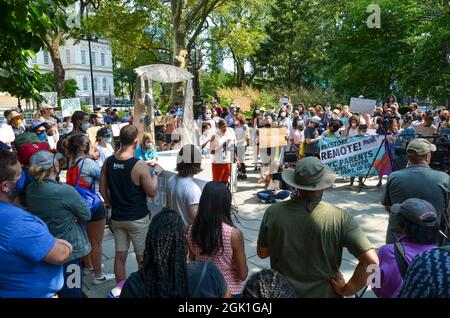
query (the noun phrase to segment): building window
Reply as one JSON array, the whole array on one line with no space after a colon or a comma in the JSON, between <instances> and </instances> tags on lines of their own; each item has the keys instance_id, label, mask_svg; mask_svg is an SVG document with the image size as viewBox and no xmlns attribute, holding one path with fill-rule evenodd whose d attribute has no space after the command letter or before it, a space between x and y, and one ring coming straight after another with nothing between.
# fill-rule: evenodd
<instances>
[{"instance_id":1,"label":"building window","mask_svg":"<svg viewBox=\"0 0 450 318\"><path fill-rule=\"evenodd\" d=\"M83 90L87 91L88 89L88 82L86 77L83 77Z\"/></svg>"},{"instance_id":2,"label":"building window","mask_svg":"<svg viewBox=\"0 0 450 318\"><path fill-rule=\"evenodd\" d=\"M92 65L96 65L96 54L93 50L91 53L92 63Z\"/></svg>"},{"instance_id":3,"label":"building window","mask_svg":"<svg viewBox=\"0 0 450 318\"><path fill-rule=\"evenodd\" d=\"M95 100L96 101L96 105L100 105L101 103L100 102L100 98L96 97Z\"/></svg>"},{"instance_id":4,"label":"building window","mask_svg":"<svg viewBox=\"0 0 450 318\"><path fill-rule=\"evenodd\" d=\"M32 64L37 64L37 58L35 55L32 59Z\"/></svg>"},{"instance_id":5,"label":"building window","mask_svg":"<svg viewBox=\"0 0 450 318\"><path fill-rule=\"evenodd\" d=\"M101 66L105 66L105 53L101 53Z\"/></svg>"},{"instance_id":6,"label":"building window","mask_svg":"<svg viewBox=\"0 0 450 318\"><path fill-rule=\"evenodd\" d=\"M105 93L107 89L107 82L105 78L103 78L102 83L102 89Z\"/></svg>"},{"instance_id":7,"label":"building window","mask_svg":"<svg viewBox=\"0 0 450 318\"><path fill-rule=\"evenodd\" d=\"M86 64L86 52L85 50L81 50L81 64Z\"/></svg>"},{"instance_id":8,"label":"building window","mask_svg":"<svg viewBox=\"0 0 450 318\"><path fill-rule=\"evenodd\" d=\"M94 78L94 90L97 91L97 78Z\"/></svg>"},{"instance_id":9,"label":"building window","mask_svg":"<svg viewBox=\"0 0 450 318\"><path fill-rule=\"evenodd\" d=\"M48 65L49 63L49 53L45 51L43 53L44 60L44 64Z\"/></svg>"},{"instance_id":10,"label":"building window","mask_svg":"<svg viewBox=\"0 0 450 318\"><path fill-rule=\"evenodd\" d=\"M70 64L71 63L70 54L70 50L67 49L65 52L66 56L66 64Z\"/></svg>"}]
</instances>

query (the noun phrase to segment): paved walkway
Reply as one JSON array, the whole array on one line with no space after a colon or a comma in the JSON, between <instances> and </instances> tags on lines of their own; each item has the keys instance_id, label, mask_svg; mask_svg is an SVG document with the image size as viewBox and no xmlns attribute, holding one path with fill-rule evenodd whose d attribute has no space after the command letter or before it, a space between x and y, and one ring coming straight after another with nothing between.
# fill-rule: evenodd
<instances>
[{"instance_id":1,"label":"paved walkway","mask_svg":"<svg viewBox=\"0 0 450 318\"><path fill-rule=\"evenodd\" d=\"M388 217L380 203L382 191L375 186L378 181L378 176L371 180L367 180L368 189L364 189L359 193L347 188L347 182L342 179L337 179L333 188L325 191L324 200L348 211L354 216L373 245L378 248L384 244ZM256 197L256 192L262 190L262 185L256 184L259 174L254 172L250 166L247 180L238 182L238 191L234 195L235 204L239 207L238 222L233 218L235 225L242 230L245 240L245 251L248 259L249 275L262 269L270 267L269 259L261 260L256 254L256 243L261 220L268 205L261 203ZM113 274L114 252L114 240L111 232L106 228L103 246L103 262L105 266L104 270ZM92 285L92 277L84 277L84 291L89 298L105 298L111 289L115 286L115 282L105 284L98 286ZM357 260L345 250L341 270L346 280L350 278L357 264ZM137 267L134 254L131 247L127 263L127 275L135 271ZM375 297L370 288L363 297ZM248 154L247 159L252 158Z\"/></svg>"}]
</instances>

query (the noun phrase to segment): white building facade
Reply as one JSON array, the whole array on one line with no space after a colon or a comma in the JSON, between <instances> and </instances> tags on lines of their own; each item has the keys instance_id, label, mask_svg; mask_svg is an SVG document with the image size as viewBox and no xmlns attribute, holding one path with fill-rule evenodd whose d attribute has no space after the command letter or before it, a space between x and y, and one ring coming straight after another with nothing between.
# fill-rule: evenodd
<instances>
[{"instance_id":1,"label":"white building facade","mask_svg":"<svg viewBox=\"0 0 450 318\"><path fill-rule=\"evenodd\" d=\"M78 89L75 97L79 97L81 101L89 105L93 105L92 88L90 68L90 62L88 42L83 40L76 43L73 39L67 39L60 48L60 54L63 66L65 70L65 80L74 79L77 83ZM113 67L111 47L106 40L99 39L98 41L91 41L91 53L95 102L96 106L104 106L109 105L113 102L114 98ZM36 55L30 62L31 65L36 65L44 72L53 72L53 66L49 51L39 51Z\"/></svg>"}]
</instances>

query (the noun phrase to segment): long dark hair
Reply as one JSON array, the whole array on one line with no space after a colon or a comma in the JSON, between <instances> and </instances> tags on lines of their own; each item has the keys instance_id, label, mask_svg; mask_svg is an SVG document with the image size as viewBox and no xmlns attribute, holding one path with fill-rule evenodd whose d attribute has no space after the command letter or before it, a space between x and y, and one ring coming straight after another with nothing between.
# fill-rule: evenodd
<instances>
[{"instance_id":1,"label":"long dark hair","mask_svg":"<svg viewBox=\"0 0 450 318\"><path fill-rule=\"evenodd\" d=\"M200 249L202 255L212 256L223 253L222 223L225 223L233 227L233 223L231 217L231 203L232 199L230 191L228 189L223 183L212 181L213 182L208 182L203 190L200 200L197 214L192 226L192 237L193 241Z\"/></svg>"},{"instance_id":2,"label":"long dark hair","mask_svg":"<svg viewBox=\"0 0 450 318\"><path fill-rule=\"evenodd\" d=\"M144 283L140 296L142 298L188 298L188 292L186 253L186 239L182 220L179 214L172 210L164 210L155 216L150 224L146 240L143 264L141 271Z\"/></svg>"}]
</instances>

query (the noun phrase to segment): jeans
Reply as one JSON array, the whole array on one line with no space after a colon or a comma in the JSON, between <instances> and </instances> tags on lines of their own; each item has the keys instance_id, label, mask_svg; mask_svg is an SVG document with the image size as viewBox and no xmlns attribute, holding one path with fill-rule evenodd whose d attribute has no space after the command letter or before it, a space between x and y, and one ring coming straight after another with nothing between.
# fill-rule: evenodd
<instances>
[{"instance_id":1,"label":"jeans","mask_svg":"<svg viewBox=\"0 0 450 318\"><path fill-rule=\"evenodd\" d=\"M58 298L82 298L83 294L82 293L82 277L83 273L80 259L76 259L66 263L63 265L64 283L63 287L58 293ZM77 274L80 277L76 277Z\"/></svg>"}]
</instances>

